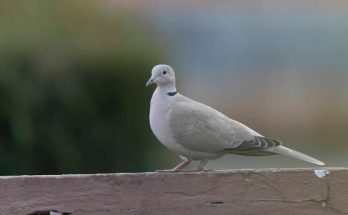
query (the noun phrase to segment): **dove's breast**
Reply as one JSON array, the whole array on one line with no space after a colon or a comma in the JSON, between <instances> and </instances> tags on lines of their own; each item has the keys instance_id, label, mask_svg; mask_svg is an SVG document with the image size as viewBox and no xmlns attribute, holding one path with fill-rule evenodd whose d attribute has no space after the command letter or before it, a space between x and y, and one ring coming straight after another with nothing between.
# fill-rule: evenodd
<instances>
[{"instance_id":1,"label":"dove's breast","mask_svg":"<svg viewBox=\"0 0 348 215\"><path fill-rule=\"evenodd\" d=\"M150 125L152 130L154 134L161 143L171 150L189 159L193 160L208 159L218 157L216 154L212 154L205 152L198 151L189 149L182 144L177 142L174 134L171 127L170 120L170 113L172 106L173 101L174 103L174 97L169 96L165 94L162 95L156 90L153 95L151 102L150 111Z\"/></svg>"},{"instance_id":2,"label":"dove's breast","mask_svg":"<svg viewBox=\"0 0 348 215\"><path fill-rule=\"evenodd\" d=\"M177 144L173 137L173 135L169 126L169 111L171 104L172 97L165 95L161 95L161 93L157 90L156 90L153 95L151 100L150 113L150 125L152 130L154 134L161 143L171 150L172 150L180 154L182 154L181 152L185 150L186 149L183 149L181 145Z\"/></svg>"},{"instance_id":3,"label":"dove's breast","mask_svg":"<svg viewBox=\"0 0 348 215\"><path fill-rule=\"evenodd\" d=\"M150 114L150 125L153 132L162 144L166 145L170 144L175 141L174 140L169 129L168 116L168 109L167 104L163 104L162 102L151 101Z\"/></svg>"}]
</instances>

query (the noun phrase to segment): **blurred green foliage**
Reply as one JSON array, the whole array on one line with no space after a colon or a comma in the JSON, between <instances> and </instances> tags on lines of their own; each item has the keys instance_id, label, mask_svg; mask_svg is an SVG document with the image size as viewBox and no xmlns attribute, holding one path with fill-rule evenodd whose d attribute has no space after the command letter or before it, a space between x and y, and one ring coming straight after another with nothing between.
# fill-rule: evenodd
<instances>
[{"instance_id":1,"label":"blurred green foliage","mask_svg":"<svg viewBox=\"0 0 348 215\"><path fill-rule=\"evenodd\" d=\"M148 113L151 90L145 90L145 84L152 66L160 61L159 52L143 20L131 13L97 1L81 1L17 1L2 3L0 15L0 174L43 174L66 173L89 173L145 170L143 152L158 144L147 145L153 138L148 123Z\"/></svg>"}]
</instances>

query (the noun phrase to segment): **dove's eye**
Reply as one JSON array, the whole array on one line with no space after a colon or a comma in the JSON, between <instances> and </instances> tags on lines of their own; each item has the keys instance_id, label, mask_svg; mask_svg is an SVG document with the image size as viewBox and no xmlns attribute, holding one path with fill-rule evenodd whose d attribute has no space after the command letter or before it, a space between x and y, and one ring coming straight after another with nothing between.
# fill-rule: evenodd
<instances>
[{"instance_id":1,"label":"dove's eye","mask_svg":"<svg viewBox=\"0 0 348 215\"><path fill-rule=\"evenodd\" d=\"M168 73L165 71L163 71L163 75L166 75Z\"/></svg>"}]
</instances>

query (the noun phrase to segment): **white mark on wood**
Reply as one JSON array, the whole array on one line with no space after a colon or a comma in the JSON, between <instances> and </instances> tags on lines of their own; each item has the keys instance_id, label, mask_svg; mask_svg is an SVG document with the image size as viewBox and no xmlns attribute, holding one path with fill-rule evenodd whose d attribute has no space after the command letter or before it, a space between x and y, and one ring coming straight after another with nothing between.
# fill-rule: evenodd
<instances>
[{"instance_id":1,"label":"white mark on wood","mask_svg":"<svg viewBox=\"0 0 348 215\"><path fill-rule=\"evenodd\" d=\"M322 178L326 177L329 173L330 174L331 173L327 170L314 170L314 173L317 177Z\"/></svg>"}]
</instances>

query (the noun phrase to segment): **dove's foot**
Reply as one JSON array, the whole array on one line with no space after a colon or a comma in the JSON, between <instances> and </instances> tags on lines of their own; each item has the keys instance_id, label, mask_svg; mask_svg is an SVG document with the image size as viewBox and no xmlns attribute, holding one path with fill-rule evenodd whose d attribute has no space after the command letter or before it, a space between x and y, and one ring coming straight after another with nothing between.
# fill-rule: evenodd
<instances>
[{"instance_id":1,"label":"dove's foot","mask_svg":"<svg viewBox=\"0 0 348 215\"><path fill-rule=\"evenodd\" d=\"M211 169L198 169L194 170L194 172L210 172L214 170Z\"/></svg>"},{"instance_id":2,"label":"dove's foot","mask_svg":"<svg viewBox=\"0 0 348 215\"><path fill-rule=\"evenodd\" d=\"M185 159L184 161L180 163L175 167L173 169L165 170L156 170L156 172L179 172L183 170L189 163L190 165L191 160L189 160Z\"/></svg>"},{"instance_id":3,"label":"dove's foot","mask_svg":"<svg viewBox=\"0 0 348 215\"><path fill-rule=\"evenodd\" d=\"M196 168L198 169L194 170L194 172L209 172L214 171L212 169L200 168Z\"/></svg>"},{"instance_id":4,"label":"dove's foot","mask_svg":"<svg viewBox=\"0 0 348 215\"><path fill-rule=\"evenodd\" d=\"M174 169L165 169L163 170L155 170L155 172L162 173L171 173L178 172L173 170Z\"/></svg>"},{"instance_id":5,"label":"dove's foot","mask_svg":"<svg viewBox=\"0 0 348 215\"><path fill-rule=\"evenodd\" d=\"M205 166L208 162L208 160L201 160L201 161L198 166L196 170L194 171L202 171L206 172L211 171L210 169L206 169L204 168Z\"/></svg>"}]
</instances>

